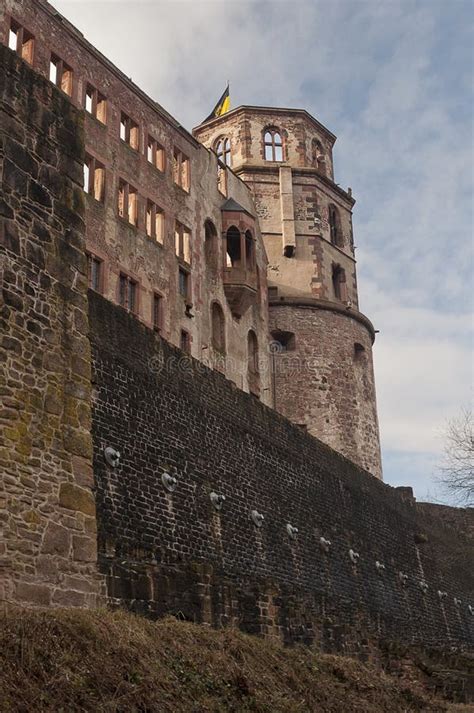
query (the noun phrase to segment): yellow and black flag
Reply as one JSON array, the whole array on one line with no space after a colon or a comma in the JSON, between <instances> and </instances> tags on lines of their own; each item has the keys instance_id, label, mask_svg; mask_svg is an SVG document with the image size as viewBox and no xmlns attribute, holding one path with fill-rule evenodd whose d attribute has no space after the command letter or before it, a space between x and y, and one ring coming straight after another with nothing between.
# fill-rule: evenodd
<instances>
[{"instance_id":1,"label":"yellow and black flag","mask_svg":"<svg viewBox=\"0 0 474 713\"><path fill-rule=\"evenodd\" d=\"M230 107L230 103L229 84L228 83L224 92L218 101L216 105L211 113L202 123L209 121L222 115L229 111Z\"/></svg>"}]
</instances>

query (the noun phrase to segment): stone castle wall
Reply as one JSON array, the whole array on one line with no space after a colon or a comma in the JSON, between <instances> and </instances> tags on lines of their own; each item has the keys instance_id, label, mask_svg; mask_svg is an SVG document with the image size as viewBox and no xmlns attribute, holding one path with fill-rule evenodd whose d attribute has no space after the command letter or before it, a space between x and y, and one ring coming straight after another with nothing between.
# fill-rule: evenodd
<instances>
[{"instance_id":1,"label":"stone castle wall","mask_svg":"<svg viewBox=\"0 0 474 713\"><path fill-rule=\"evenodd\" d=\"M234 386L220 374L183 355L124 312L90 292L90 318L93 361L93 437L99 532L99 567L107 579L109 602L154 617L169 612L184 618L219 625L235 624L245 631L279 637L288 642L316 643L326 649L360 654L381 637L443 645L468 646L472 641L474 620L467 607L473 596L473 569L467 564L472 557L464 550L464 573L452 565L451 553L458 545L442 527L428 526L413 501L378 480ZM113 469L104 459L104 449L109 446L121 452L120 464ZM176 490L169 492L162 482L163 473L177 478ZM212 506L211 492L226 496L220 512ZM265 516L260 529L250 517L253 509ZM286 526L298 527L299 534L292 540ZM350 549L360 554L356 566L350 561ZM320 537L332 542L327 552L321 547ZM424 594L421 582L429 586Z\"/></svg>"},{"instance_id":2,"label":"stone castle wall","mask_svg":"<svg viewBox=\"0 0 474 713\"><path fill-rule=\"evenodd\" d=\"M87 289L82 187L83 137L82 115L49 82L36 76L23 62L0 44L0 395L1 544L0 599L27 604L92 606L98 603L102 590L102 579L97 572L96 515L93 487L90 391L90 350L88 336Z\"/></svg>"}]
</instances>

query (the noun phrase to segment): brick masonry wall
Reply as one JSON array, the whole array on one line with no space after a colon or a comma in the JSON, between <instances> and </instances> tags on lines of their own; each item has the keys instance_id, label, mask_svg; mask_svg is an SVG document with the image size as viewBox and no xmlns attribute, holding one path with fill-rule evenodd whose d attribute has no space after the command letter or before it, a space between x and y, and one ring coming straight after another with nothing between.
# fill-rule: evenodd
<instances>
[{"instance_id":1,"label":"brick masonry wall","mask_svg":"<svg viewBox=\"0 0 474 713\"><path fill-rule=\"evenodd\" d=\"M90 349L88 339L87 290L82 188L83 135L82 116L50 83L38 76L15 55L0 45L0 466L0 519L2 524L0 579L0 599L30 605L94 606L100 599L103 581L97 572L96 515L93 492L90 393Z\"/></svg>"},{"instance_id":2,"label":"brick masonry wall","mask_svg":"<svg viewBox=\"0 0 474 713\"><path fill-rule=\"evenodd\" d=\"M99 532L99 567L107 577L109 601L153 617L170 612L188 619L219 625L235 624L243 630L282 638L286 642L316 643L325 649L365 654L383 637L435 645L472 646L474 619L467 608L473 596L472 552L465 550L463 571L450 567L450 554L458 545L439 528L428 526L413 501L367 473L233 385L221 375L184 356L122 310L91 292L89 296L93 373L93 437ZM104 447L118 448L122 456L116 469L105 463ZM161 483L164 472L177 478L176 490L169 493ZM216 512L209 499L212 491L226 496L223 508ZM249 515L255 509L264 515L263 527L257 528ZM288 537L287 523L300 529L296 539ZM320 547L321 536L332 542L327 553ZM348 556L351 549L361 554L356 566ZM425 594L420 587L422 580L429 585ZM409 575L403 585L399 573ZM378 571L376 560L386 567Z\"/></svg>"}]
</instances>

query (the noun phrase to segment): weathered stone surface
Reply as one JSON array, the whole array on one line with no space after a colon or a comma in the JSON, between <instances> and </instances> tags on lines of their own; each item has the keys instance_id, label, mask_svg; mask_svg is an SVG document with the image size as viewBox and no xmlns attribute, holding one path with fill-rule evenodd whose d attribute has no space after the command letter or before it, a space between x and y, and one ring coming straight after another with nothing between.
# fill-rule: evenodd
<instances>
[{"instance_id":1,"label":"weathered stone surface","mask_svg":"<svg viewBox=\"0 0 474 713\"><path fill-rule=\"evenodd\" d=\"M97 562L97 540L95 536L89 537L85 537L73 536L73 556L76 561L91 562Z\"/></svg>"},{"instance_id":2,"label":"weathered stone surface","mask_svg":"<svg viewBox=\"0 0 474 713\"><path fill-rule=\"evenodd\" d=\"M42 554L56 554L62 556L66 556L69 554L71 545L71 537L70 530L53 522L49 522L46 528L41 549Z\"/></svg>"},{"instance_id":3,"label":"weathered stone surface","mask_svg":"<svg viewBox=\"0 0 474 713\"><path fill-rule=\"evenodd\" d=\"M81 512L92 517L95 513L95 503L94 498L90 490L80 487L72 483L66 482L60 484L59 499L59 504L63 507Z\"/></svg>"},{"instance_id":4,"label":"weathered stone surface","mask_svg":"<svg viewBox=\"0 0 474 713\"><path fill-rule=\"evenodd\" d=\"M85 358L88 354L87 329L87 291L83 205L73 197L75 213L74 252L81 255L71 270L69 238L70 224L62 219L61 198L66 182L73 196L82 189L66 177L68 162L75 164L70 173L76 175L77 156L70 158L72 152L83 151L83 126L81 114L64 96L7 49L0 45L0 288L1 324L0 363L6 377L2 382L0 421L2 497L0 501L0 520L2 524L2 582L5 599L41 606L62 602L80 606L96 604L103 582L91 565L95 542L95 505L91 487L90 386ZM70 408L65 394L74 372L80 372L81 382L77 386L82 398ZM64 145L58 138L65 120L76 136L72 145ZM82 463L80 484L71 483L79 454ZM69 573L85 592L76 594L64 579ZM35 182L41 165L41 182ZM3 7L0 11L0 29L3 19ZM46 154L50 165L43 165ZM76 538L73 552L72 532Z\"/></svg>"},{"instance_id":5,"label":"weathered stone surface","mask_svg":"<svg viewBox=\"0 0 474 713\"><path fill-rule=\"evenodd\" d=\"M16 585L15 595L18 600L30 603L35 605L46 606L51 603L51 589L49 586L23 581L19 581Z\"/></svg>"}]
</instances>

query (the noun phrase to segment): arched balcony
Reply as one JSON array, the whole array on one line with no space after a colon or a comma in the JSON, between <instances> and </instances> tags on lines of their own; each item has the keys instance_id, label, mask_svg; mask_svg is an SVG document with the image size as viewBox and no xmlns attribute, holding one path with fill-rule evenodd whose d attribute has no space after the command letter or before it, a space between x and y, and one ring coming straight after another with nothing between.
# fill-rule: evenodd
<instances>
[{"instance_id":1,"label":"arched balcony","mask_svg":"<svg viewBox=\"0 0 474 713\"><path fill-rule=\"evenodd\" d=\"M226 298L234 316L239 317L256 301L257 289L256 248L254 233L254 218L233 200L229 199L222 208L223 216L223 231L222 235L225 260L223 268L223 281Z\"/></svg>"}]
</instances>

